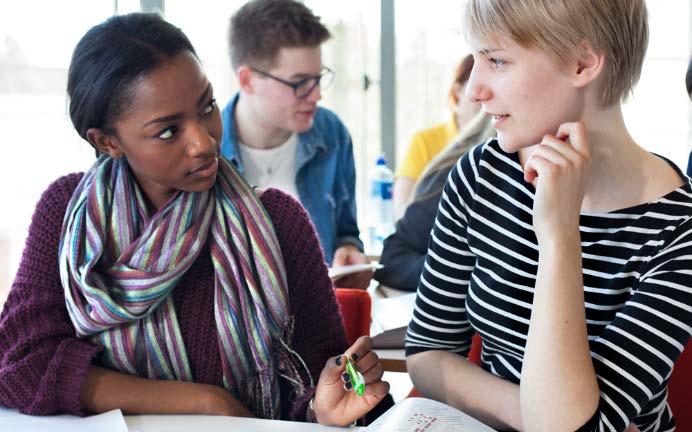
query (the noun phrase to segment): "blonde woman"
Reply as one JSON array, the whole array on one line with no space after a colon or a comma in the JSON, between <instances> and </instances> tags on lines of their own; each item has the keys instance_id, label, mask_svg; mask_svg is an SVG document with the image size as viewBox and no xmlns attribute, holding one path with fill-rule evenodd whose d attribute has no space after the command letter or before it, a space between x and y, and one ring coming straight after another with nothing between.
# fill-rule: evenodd
<instances>
[{"instance_id":1,"label":"blonde woman","mask_svg":"<svg viewBox=\"0 0 692 432\"><path fill-rule=\"evenodd\" d=\"M452 170L442 195L406 341L408 370L418 391L458 407L497 428L536 431L622 431L626 429L669 431L676 425L667 402L667 387L672 367L690 338L692 317L692 191L690 179L670 161L647 151L628 134L620 104L639 79L649 37L645 0L469 0L465 21L475 62L467 87L467 98L480 103L497 131L497 138L469 151ZM482 335L482 369L465 360L474 331Z\"/></svg>"}]
</instances>

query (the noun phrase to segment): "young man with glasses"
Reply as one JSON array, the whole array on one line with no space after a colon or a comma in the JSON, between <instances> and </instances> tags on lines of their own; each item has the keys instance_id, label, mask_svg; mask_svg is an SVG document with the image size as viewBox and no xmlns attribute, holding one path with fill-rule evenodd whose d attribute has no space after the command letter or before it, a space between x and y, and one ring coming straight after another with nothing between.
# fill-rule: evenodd
<instances>
[{"instance_id":1,"label":"young man with glasses","mask_svg":"<svg viewBox=\"0 0 692 432\"><path fill-rule=\"evenodd\" d=\"M322 64L321 44L330 37L329 31L307 7L294 0L254 0L247 3L230 18L229 41L231 62L239 84L239 91L223 111L224 132L221 148L222 155L234 163L250 184L263 188L274 187L291 194L301 202L309 214L317 230L327 263L333 266L366 263L367 259L363 253L356 218L355 189L355 170L351 138L345 126L334 113L317 105L323 91L332 83L334 73ZM369 271L345 277L337 282L338 286L367 287L371 277Z\"/></svg>"}]
</instances>

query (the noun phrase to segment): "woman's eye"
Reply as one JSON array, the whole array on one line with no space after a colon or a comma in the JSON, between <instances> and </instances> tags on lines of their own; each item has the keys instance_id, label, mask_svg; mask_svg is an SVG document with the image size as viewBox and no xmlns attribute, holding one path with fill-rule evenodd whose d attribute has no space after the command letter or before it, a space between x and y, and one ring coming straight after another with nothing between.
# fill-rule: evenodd
<instances>
[{"instance_id":1,"label":"woman's eye","mask_svg":"<svg viewBox=\"0 0 692 432\"><path fill-rule=\"evenodd\" d=\"M504 60L502 60L494 58L490 58L489 61L496 67L502 66L505 63Z\"/></svg>"},{"instance_id":2,"label":"woman's eye","mask_svg":"<svg viewBox=\"0 0 692 432\"><path fill-rule=\"evenodd\" d=\"M216 99L212 99L209 103L205 108L203 112L204 115L208 115L212 113L213 113L216 108Z\"/></svg>"},{"instance_id":3,"label":"woman's eye","mask_svg":"<svg viewBox=\"0 0 692 432\"><path fill-rule=\"evenodd\" d=\"M171 126L161 131L157 136L159 138L165 140L167 140L173 137L177 130L176 126Z\"/></svg>"}]
</instances>

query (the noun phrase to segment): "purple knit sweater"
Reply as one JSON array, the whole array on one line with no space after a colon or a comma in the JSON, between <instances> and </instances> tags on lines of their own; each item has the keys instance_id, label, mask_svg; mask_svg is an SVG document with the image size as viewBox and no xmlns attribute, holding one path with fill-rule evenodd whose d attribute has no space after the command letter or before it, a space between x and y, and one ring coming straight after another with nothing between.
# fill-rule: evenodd
<instances>
[{"instance_id":1,"label":"purple knit sweater","mask_svg":"<svg viewBox=\"0 0 692 432\"><path fill-rule=\"evenodd\" d=\"M0 405L18 409L23 413L35 415L62 413L86 415L79 402L79 394L88 366L99 363L99 347L77 337L67 312L58 269L58 247L63 220L68 202L83 174L71 174L55 181L41 197L34 214L18 272L0 318ZM340 315L317 236L307 214L296 200L276 189L269 189L260 197L275 227L286 267L291 310L295 323L292 347L302 356L309 368L315 384L328 358L343 352L347 347ZM213 268L207 248L188 271L173 292L175 305L193 376L196 382L222 386L222 372L213 311ZM290 386L281 381L283 419L304 420L307 402L314 395L314 387L303 397L292 396Z\"/></svg>"}]
</instances>

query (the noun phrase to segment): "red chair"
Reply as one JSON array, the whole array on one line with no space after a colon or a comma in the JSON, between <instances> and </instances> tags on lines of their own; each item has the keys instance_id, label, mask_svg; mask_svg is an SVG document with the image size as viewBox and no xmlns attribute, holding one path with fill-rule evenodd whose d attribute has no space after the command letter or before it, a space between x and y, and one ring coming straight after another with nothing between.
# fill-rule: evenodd
<instances>
[{"instance_id":1,"label":"red chair","mask_svg":"<svg viewBox=\"0 0 692 432\"><path fill-rule=\"evenodd\" d=\"M371 298L368 292L360 289L342 288L336 288L335 291L337 302L339 306L348 344L351 345L361 336L370 334L371 312L372 303Z\"/></svg>"},{"instance_id":2,"label":"red chair","mask_svg":"<svg viewBox=\"0 0 692 432\"><path fill-rule=\"evenodd\" d=\"M689 341L681 355L676 362L669 382L668 395L668 400L676 422L676 431L681 432L692 432L692 340Z\"/></svg>"},{"instance_id":3,"label":"red chair","mask_svg":"<svg viewBox=\"0 0 692 432\"><path fill-rule=\"evenodd\" d=\"M479 366L481 365L481 355L482 341L480 335L476 333L473 337L471 347L468 356L468 360Z\"/></svg>"}]
</instances>

